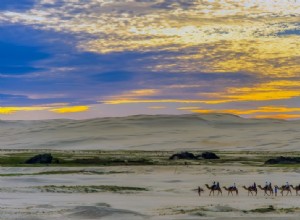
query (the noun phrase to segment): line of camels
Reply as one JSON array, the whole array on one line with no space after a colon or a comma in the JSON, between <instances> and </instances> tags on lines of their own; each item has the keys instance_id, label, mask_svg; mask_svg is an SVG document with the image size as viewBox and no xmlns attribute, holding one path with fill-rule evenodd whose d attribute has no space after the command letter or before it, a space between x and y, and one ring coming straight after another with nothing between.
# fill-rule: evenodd
<instances>
[{"instance_id":1,"label":"line of camels","mask_svg":"<svg viewBox=\"0 0 300 220\"><path fill-rule=\"evenodd\" d=\"M277 196L278 189L283 197L285 191L286 193L287 191L286 196L291 195L292 195L292 189L296 191L296 196L300 195L300 184L296 186L290 185L283 185L279 187L280 186L275 185L274 188L270 185L267 185L263 187L260 185L253 185L246 187L247 186L243 186L241 187L247 191L248 191L248 197L251 193L252 196L256 196L258 191L258 188L264 192L264 197L265 195L269 196L273 196L275 190L275 196ZM219 193L217 195L221 194L222 196L222 190L220 186L218 185L214 185L210 186L207 184L205 184L206 188L210 191L209 196L211 196L211 194L215 195L215 191ZM224 190L228 192L228 196L231 195L233 196L234 194L237 196L239 192L237 187L235 186L232 186L228 187L223 187ZM198 195L201 196L201 193L205 190L199 186L197 187Z\"/></svg>"}]
</instances>

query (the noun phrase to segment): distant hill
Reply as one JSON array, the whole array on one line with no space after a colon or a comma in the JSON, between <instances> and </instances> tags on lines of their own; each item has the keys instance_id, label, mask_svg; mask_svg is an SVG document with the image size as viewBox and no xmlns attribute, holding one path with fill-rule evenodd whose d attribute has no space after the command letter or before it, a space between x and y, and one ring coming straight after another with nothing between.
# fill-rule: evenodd
<instances>
[{"instance_id":1,"label":"distant hill","mask_svg":"<svg viewBox=\"0 0 300 220\"><path fill-rule=\"evenodd\" d=\"M247 119L228 114L189 114L185 115L141 115L122 117L99 118L84 120L69 120L65 119L33 121L0 121L0 149L88 149L111 150L115 149L158 150L204 149L235 150L268 150L285 151L300 150L300 139L299 135L300 129L300 121L290 121L267 119Z\"/></svg>"}]
</instances>

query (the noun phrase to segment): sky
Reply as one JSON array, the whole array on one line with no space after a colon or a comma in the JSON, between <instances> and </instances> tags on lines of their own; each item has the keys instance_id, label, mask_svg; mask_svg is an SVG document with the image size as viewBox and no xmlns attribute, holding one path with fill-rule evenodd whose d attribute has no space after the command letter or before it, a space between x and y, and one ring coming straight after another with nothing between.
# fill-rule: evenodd
<instances>
[{"instance_id":1,"label":"sky","mask_svg":"<svg viewBox=\"0 0 300 220\"><path fill-rule=\"evenodd\" d=\"M229 113L248 118L265 118L300 119L300 0L152 0L1 0L0 9L0 119L16 120L65 118L78 119L145 114Z\"/></svg>"}]
</instances>

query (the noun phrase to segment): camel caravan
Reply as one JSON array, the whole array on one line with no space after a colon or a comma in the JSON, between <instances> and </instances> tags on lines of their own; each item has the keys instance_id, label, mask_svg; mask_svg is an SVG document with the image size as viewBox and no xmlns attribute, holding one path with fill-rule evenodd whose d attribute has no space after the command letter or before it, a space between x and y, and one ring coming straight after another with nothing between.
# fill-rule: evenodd
<instances>
[{"instance_id":1,"label":"camel caravan","mask_svg":"<svg viewBox=\"0 0 300 220\"><path fill-rule=\"evenodd\" d=\"M258 185L254 184L249 186L242 186L242 188L248 192L248 196L257 196L258 190L258 189L264 192L264 196L272 196L275 195L276 197L279 191L282 196L284 196L285 191L286 192L285 196L292 195L292 190L295 190L297 196L300 195L300 184L294 187L294 186L289 184L288 181L285 185L279 186L275 185L273 189L271 182L270 184L266 182L265 186ZM228 196L230 195L235 196L233 195L238 196L239 192L237 187L235 183L227 188L226 186L222 187L220 186L219 182L213 182L213 183L210 187L208 184L204 184L209 191L209 196L213 195L214 196L216 192L217 194L215 195L222 195L222 188L226 191L227 191ZM198 195L201 196L201 195L205 190L199 186L198 185L197 192L198 190Z\"/></svg>"}]
</instances>

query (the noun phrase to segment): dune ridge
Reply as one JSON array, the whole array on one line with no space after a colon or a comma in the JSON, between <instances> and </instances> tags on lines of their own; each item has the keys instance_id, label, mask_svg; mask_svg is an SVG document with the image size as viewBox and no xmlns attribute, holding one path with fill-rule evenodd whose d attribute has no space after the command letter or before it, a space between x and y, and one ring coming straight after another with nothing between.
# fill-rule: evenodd
<instances>
[{"instance_id":1,"label":"dune ridge","mask_svg":"<svg viewBox=\"0 0 300 220\"><path fill-rule=\"evenodd\" d=\"M300 128L300 121L289 121L273 119L247 119L237 116L229 114L187 114L185 115L139 115L122 117L99 118L83 120L72 120L66 119L26 121L0 121L0 149L72 149L76 150L80 149L115 150L166 150L189 149L232 150L299 151L300 140L299 136Z\"/></svg>"}]
</instances>

